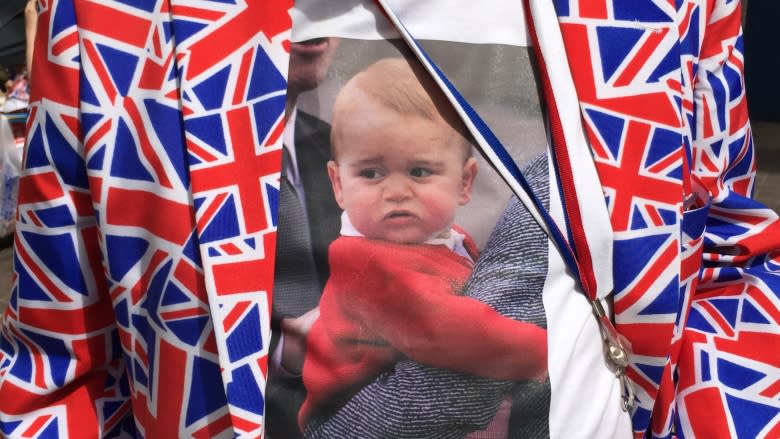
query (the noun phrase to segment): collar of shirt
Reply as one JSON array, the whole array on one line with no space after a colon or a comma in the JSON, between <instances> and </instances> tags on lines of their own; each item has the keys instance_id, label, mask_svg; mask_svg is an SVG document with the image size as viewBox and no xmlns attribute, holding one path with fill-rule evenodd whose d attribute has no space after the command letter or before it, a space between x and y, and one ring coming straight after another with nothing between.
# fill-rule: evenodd
<instances>
[{"instance_id":1,"label":"collar of shirt","mask_svg":"<svg viewBox=\"0 0 780 439\"><path fill-rule=\"evenodd\" d=\"M464 245L465 235L452 228L451 229L448 237L442 238L432 237L425 241L424 244L435 245L442 245L446 247L450 250L467 259L472 262L474 262ZM357 237L366 237L358 230L357 230L351 222L346 211L343 211L341 217L341 226L340 233L342 236Z\"/></svg>"}]
</instances>

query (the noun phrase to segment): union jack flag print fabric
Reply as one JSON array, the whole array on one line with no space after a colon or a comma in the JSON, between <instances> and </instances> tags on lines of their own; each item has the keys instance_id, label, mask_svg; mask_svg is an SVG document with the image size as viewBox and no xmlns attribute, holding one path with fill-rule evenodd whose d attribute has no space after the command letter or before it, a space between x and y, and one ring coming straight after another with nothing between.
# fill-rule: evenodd
<instances>
[{"instance_id":1,"label":"union jack flag print fabric","mask_svg":"<svg viewBox=\"0 0 780 439\"><path fill-rule=\"evenodd\" d=\"M632 343L633 355L628 374L638 394L638 406L632 415L636 437L777 437L780 433L780 403L778 397L780 354L767 347L778 341L780 226L775 213L751 199L756 164L745 101L739 1L653 1L557 1L556 5L587 132L615 231L614 258L614 310L618 330Z\"/></svg>"},{"instance_id":2,"label":"union jack flag print fabric","mask_svg":"<svg viewBox=\"0 0 780 439\"><path fill-rule=\"evenodd\" d=\"M19 191L12 299L4 315L0 343L0 432L8 437L261 437L263 427L281 152L292 2L281 0L40 0L27 143ZM780 352L773 348L780 340L780 224L776 214L751 199L756 162L745 104L738 0L554 0L587 135L615 231L615 317L618 329L631 343L633 355L628 374L639 396L633 419L635 437L780 437Z\"/></svg>"},{"instance_id":3,"label":"union jack flag print fabric","mask_svg":"<svg viewBox=\"0 0 780 439\"><path fill-rule=\"evenodd\" d=\"M278 185L280 165L291 3L282 1L221 2L199 1L48 1L40 2L40 24L35 44L33 104L28 124L28 144L21 183L15 246L13 300L5 314L0 358L2 434L14 437L188 437L261 436L263 421L263 395L269 325L269 303L273 273Z\"/></svg>"}]
</instances>

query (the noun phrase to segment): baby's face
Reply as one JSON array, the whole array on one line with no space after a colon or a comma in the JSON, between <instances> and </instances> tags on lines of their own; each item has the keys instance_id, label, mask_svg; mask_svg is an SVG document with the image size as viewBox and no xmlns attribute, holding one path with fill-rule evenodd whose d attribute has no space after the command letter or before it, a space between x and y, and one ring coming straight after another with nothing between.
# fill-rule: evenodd
<instances>
[{"instance_id":1,"label":"baby's face","mask_svg":"<svg viewBox=\"0 0 780 439\"><path fill-rule=\"evenodd\" d=\"M433 122L415 115L399 115L367 102L365 111L348 118L342 118L338 126L334 126L334 138L337 162L329 162L329 172L337 201L346 212L356 229L369 238L404 243L418 243L447 233L453 224L456 208L469 201L472 183L477 171L476 161L472 158L466 159L461 137L443 122Z\"/></svg>"}]
</instances>

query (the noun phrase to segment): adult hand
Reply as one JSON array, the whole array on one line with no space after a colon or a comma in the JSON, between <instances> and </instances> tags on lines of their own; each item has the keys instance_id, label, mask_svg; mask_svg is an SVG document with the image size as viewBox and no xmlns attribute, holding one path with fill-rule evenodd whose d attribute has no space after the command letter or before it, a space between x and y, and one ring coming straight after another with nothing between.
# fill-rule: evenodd
<instances>
[{"instance_id":1,"label":"adult hand","mask_svg":"<svg viewBox=\"0 0 780 439\"><path fill-rule=\"evenodd\" d=\"M301 373L306 349L306 338L312 326L319 316L319 308L317 307L296 318L283 318L281 321L281 329L284 335L284 344L282 350L281 366L289 373L298 375Z\"/></svg>"}]
</instances>

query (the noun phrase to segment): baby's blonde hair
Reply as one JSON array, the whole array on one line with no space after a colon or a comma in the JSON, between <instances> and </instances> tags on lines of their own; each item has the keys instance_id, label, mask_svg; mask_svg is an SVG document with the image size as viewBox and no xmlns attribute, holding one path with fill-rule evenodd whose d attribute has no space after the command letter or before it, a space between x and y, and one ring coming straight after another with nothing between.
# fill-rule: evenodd
<instances>
[{"instance_id":1,"label":"baby's blonde hair","mask_svg":"<svg viewBox=\"0 0 780 439\"><path fill-rule=\"evenodd\" d=\"M338 93L334 104L332 126L332 144L335 145L335 135L344 117L358 117L353 110L355 106L366 100L370 101L403 116L416 116L431 121L445 123L462 137L466 159L472 155L472 138L462 121L438 86L417 60L397 57L382 59L372 64L351 78ZM332 146L332 155L336 157L336 147Z\"/></svg>"}]
</instances>

